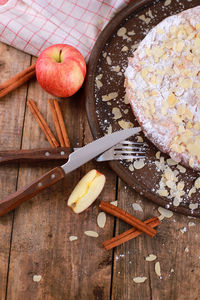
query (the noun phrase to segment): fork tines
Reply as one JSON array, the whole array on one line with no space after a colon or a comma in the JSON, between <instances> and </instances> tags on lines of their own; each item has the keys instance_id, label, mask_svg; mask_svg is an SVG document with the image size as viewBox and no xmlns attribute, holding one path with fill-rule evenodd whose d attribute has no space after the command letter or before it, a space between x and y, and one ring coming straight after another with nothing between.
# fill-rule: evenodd
<instances>
[{"instance_id":1,"label":"fork tines","mask_svg":"<svg viewBox=\"0 0 200 300\"><path fill-rule=\"evenodd\" d=\"M124 142L118 144L113 147L107 151L97 158L97 161L116 160L128 160L141 158L145 158L145 152L147 151L148 145L145 143L128 141L124 141Z\"/></svg>"}]
</instances>

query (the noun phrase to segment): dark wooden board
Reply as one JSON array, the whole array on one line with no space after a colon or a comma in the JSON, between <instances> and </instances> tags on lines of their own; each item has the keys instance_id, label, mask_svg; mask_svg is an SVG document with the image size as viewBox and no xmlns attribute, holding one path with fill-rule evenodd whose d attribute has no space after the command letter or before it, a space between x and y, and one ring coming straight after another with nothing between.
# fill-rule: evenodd
<instances>
[{"instance_id":1,"label":"dark wooden board","mask_svg":"<svg viewBox=\"0 0 200 300\"><path fill-rule=\"evenodd\" d=\"M150 29L156 25L166 17L177 13L189 8L197 6L200 2L197 0L190 1L184 0L166 1L159 1L139 0L134 1L115 16L100 35L94 47L90 58L88 71L85 91L86 95L86 106L89 123L95 139L107 133L109 126L112 125L112 132L121 129L118 123L121 119L132 122L137 127L137 123L134 117L130 106L124 103L124 98L125 94L123 73L127 65L128 57L133 55L134 48L136 48L138 43L143 39ZM156 192L158 189L162 174L157 168L155 164L156 159L155 155L158 150L156 147L143 137L149 147L148 151L146 152L145 165L142 169L138 170L130 171L129 167L132 162L122 161L113 161L109 163L111 167L123 180L137 191L149 199L158 204L171 210L187 215L200 217L200 210L199 206L200 202L200 192L198 191L190 196L188 196L188 192L194 184L195 180L200 175L191 169L187 169L184 174L179 173L178 178L179 181L184 181L185 185L184 189L186 192L182 198L182 202L177 207L173 205L173 199L159 196ZM127 32L135 31L135 35L128 35L129 39L123 38L117 34L118 30L122 27L126 27ZM115 107L119 107L122 114L122 118L118 120L114 120L112 110ZM102 101L102 96L113 92L117 92L116 99L109 101ZM101 83L102 87L98 88L96 82L96 77L102 73ZM188 207L192 203L197 203L199 208L192 210ZM121 75L113 70L113 66L120 67ZM127 47L128 51L122 51L122 47ZM160 154L167 160L168 156L164 154ZM109 64L107 56L111 59L111 63Z\"/></svg>"}]
</instances>

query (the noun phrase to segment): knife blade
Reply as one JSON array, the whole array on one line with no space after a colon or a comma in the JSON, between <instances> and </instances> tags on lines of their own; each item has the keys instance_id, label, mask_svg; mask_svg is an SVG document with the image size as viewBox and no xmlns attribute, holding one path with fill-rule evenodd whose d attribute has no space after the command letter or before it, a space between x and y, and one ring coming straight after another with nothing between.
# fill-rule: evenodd
<instances>
[{"instance_id":1,"label":"knife blade","mask_svg":"<svg viewBox=\"0 0 200 300\"><path fill-rule=\"evenodd\" d=\"M70 154L67 162L61 166L56 167L39 178L9 196L0 202L0 216L1 216L11 211L17 207L24 202L30 199L42 191L47 188L64 178L66 174L71 172L100 154L122 141L140 132L141 131L140 127L117 131L109 135L104 136L92 142Z\"/></svg>"}]
</instances>

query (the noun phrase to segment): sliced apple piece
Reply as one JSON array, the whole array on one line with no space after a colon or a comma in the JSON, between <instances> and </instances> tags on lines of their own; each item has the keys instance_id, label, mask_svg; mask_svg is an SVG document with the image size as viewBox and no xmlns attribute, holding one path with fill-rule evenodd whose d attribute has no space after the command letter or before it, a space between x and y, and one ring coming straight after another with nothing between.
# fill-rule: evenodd
<instances>
[{"instance_id":1,"label":"sliced apple piece","mask_svg":"<svg viewBox=\"0 0 200 300\"><path fill-rule=\"evenodd\" d=\"M80 213L89 207L97 198L101 192L105 184L105 180L106 180L105 176L96 170L94 169L90 171L78 182L78 183L75 187L70 196L68 200L68 206L72 208L75 213Z\"/></svg>"}]
</instances>

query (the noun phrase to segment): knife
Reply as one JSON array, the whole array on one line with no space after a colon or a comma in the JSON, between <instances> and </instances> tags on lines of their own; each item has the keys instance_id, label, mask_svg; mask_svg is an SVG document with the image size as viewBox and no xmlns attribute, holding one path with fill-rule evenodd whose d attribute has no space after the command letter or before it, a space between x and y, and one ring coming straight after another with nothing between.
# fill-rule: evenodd
<instances>
[{"instance_id":1,"label":"knife","mask_svg":"<svg viewBox=\"0 0 200 300\"><path fill-rule=\"evenodd\" d=\"M70 154L67 162L61 166L56 167L43 175L39 178L17 191L6 198L0 202L0 216L1 216L11 211L17 207L24 202L30 199L39 193L43 190L49 187L64 178L66 174L71 172L89 161L100 154L122 141L140 132L142 130L138 127L118 131L100 138L82 147L75 151Z\"/></svg>"}]
</instances>

